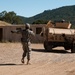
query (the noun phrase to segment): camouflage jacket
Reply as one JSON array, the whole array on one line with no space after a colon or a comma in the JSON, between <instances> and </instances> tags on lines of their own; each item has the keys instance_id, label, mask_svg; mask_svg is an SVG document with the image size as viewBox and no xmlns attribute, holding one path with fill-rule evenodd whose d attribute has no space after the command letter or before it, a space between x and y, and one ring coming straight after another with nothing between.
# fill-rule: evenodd
<instances>
[{"instance_id":1,"label":"camouflage jacket","mask_svg":"<svg viewBox=\"0 0 75 75\"><path fill-rule=\"evenodd\" d=\"M35 35L33 31L29 29L26 29L22 30L15 30L11 32L16 33L20 34L19 33L22 35L21 41L24 42L30 42L31 36L34 36Z\"/></svg>"}]
</instances>

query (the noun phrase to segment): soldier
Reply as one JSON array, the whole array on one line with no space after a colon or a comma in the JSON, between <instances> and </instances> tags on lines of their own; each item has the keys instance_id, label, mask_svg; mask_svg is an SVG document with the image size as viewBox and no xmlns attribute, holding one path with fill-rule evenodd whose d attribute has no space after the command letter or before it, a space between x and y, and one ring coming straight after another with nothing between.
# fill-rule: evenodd
<instances>
[{"instance_id":1,"label":"soldier","mask_svg":"<svg viewBox=\"0 0 75 75\"><path fill-rule=\"evenodd\" d=\"M29 64L30 56L30 50L31 52L30 43L30 39L31 35L36 35L34 33L30 28L30 24L26 23L26 26L24 30L15 30L10 32L15 33L21 33L22 36L21 41L23 48L23 53L22 57L21 62L24 63L24 59L26 56L27 54L27 64Z\"/></svg>"}]
</instances>

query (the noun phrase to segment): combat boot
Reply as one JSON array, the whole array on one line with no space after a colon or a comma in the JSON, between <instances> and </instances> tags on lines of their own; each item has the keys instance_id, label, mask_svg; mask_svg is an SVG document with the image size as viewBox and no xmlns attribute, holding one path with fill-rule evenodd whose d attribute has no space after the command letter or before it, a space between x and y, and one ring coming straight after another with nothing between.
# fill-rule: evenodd
<instances>
[{"instance_id":1,"label":"combat boot","mask_svg":"<svg viewBox=\"0 0 75 75\"><path fill-rule=\"evenodd\" d=\"M27 66L28 64L31 65L29 62L29 60L27 60Z\"/></svg>"},{"instance_id":2,"label":"combat boot","mask_svg":"<svg viewBox=\"0 0 75 75\"><path fill-rule=\"evenodd\" d=\"M22 57L21 61L24 65L24 59Z\"/></svg>"}]
</instances>

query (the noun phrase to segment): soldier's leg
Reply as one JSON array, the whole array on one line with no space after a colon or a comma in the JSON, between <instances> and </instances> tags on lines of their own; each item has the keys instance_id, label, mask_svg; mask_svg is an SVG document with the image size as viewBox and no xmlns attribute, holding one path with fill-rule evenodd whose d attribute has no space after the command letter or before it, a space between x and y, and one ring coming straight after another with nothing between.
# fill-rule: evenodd
<instances>
[{"instance_id":1,"label":"soldier's leg","mask_svg":"<svg viewBox=\"0 0 75 75\"><path fill-rule=\"evenodd\" d=\"M26 56L26 51L27 53L26 49L26 45L27 44L23 43L23 52L21 62L24 63L24 59Z\"/></svg>"},{"instance_id":2,"label":"soldier's leg","mask_svg":"<svg viewBox=\"0 0 75 75\"><path fill-rule=\"evenodd\" d=\"M28 45L27 50L27 64L29 64L30 56L30 52L31 50L30 45Z\"/></svg>"}]
</instances>

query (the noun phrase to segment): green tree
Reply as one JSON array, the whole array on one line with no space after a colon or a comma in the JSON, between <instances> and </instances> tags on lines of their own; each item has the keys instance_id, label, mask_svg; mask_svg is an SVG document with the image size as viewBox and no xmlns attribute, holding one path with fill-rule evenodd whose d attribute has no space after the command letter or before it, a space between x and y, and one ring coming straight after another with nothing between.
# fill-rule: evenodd
<instances>
[{"instance_id":1,"label":"green tree","mask_svg":"<svg viewBox=\"0 0 75 75\"><path fill-rule=\"evenodd\" d=\"M3 11L0 13L0 17L6 16L4 15L8 12L7 11Z\"/></svg>"},{"instance_id":2,"label":"green tree","mask_svg":"<svg viewBox=\"0 0 75 75\"><path fill-rule=\"evenodd\" d=\"M13 12L8 12L8 13L5 11L4 11L1 13L0 20L5 21L12 24L19 24L23 23L21 18L20 17L16 15L16 13L12 11Z\"/></svg>"}]
</instances>

